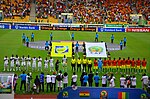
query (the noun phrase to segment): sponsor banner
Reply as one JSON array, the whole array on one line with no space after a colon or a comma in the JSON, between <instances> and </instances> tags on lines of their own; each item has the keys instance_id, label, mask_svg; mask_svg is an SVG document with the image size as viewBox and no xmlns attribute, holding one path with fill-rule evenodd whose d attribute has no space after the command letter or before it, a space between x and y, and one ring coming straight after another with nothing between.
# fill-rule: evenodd
<instances>
[{"instance_id":1,"label":"sponsor banner","mask_svg":"<svg viewBox=\"0 0 150 99\"><path fill-rule=\"evenodd\" d=\"M64 57L62 56L66 55L66 57L72 57L72 43L70 42L52 42L52 49L51 56L54 57Z\"/></svg>"},{"instance_id":2,"label":"sponsor banner","mask_svg":"<svg viewBox=\"0 0 150 99\"><path fill-rule=\"evenodd\" d=\"M12 24L11 29L24 30L39 30L39 26L35 26L23 25L13 25Z\"/></svg>"},{"instance_id":3,"label":"sponsor banner","mask_svg":"<svg viewBox=\"0 0 150 99\"><path fill-rule=\"evenodd\" d=\"M86 45L86 57L107 57L105 43L104 42L102 43L85 43Z\"/></svg>"},{"instance_id":4,"label":"sponsor banner","mask_svg":"<svg viewBox=\"0 0 150 99\"><path fill-rule=\"evenodd\" d=\"M9 25L1 24L0 25L0 29L9 29Z\"/></svg>"},{"instance_id":5,"label":"sponsor banner","mask_svg":"<svg viewBox=\"0 0 150 99\"><path fill-rule=\"evenodd\" d=\"M139 88L112 88L104 87L106 88L101 87L95 88L97 87L77 87L76 91L75 89L74 91L71 86L66 88L65 88L60 92L59 93L57 97L57 99L150 99L150 94L143 90Z\"/></svg>"},{"instance_id":6,"label":"sponsor banner","mask_svg":"<svg viewBox=\"0 0 150 99\"><path fill-rule=\"evenodd\" d=\"M124 24L106 24L105 27L108 28L106 27L111 28L122 28L124 26L125 27L129 26L126 24L122 25Z\"/></svg>"},{"instance_id":7,"label":"sponsor banner","mask_svg":"<svg viewBox=\"0 0 150 99\"><path fill-rule=\"evenodd\" d=\"M84 31L96 31L96 28L94 27L87 27L89 28L84 28Z\"/></svg>"},{"instance_id":8,"label":"sponsor banner","mask_svg":"<svg viewBox=\"0 0 150 99\"><path fill-rule=\"evenodd\" d=\"M98 28L98 32L125 32L125 28Z\"/></svg>"},{"instance_id":9,"label":"sponsor banner","mask_svg":"<svg viewBox=\"0 0 150 99\"><path fill-rule=\"evenodd\" d=\"M126 32L150 32L150 28L126 28Z\"/></svg>"},{"instance_id":10,"label":"sponsor banner","mask_svg":"<svg viewBox=\"0 0 150 99\"><path fill-rule=\"evenodd\" d=\"M41 30L53 30L53 27L47 26L41 26Z\"/></svg>"}]
</instances>

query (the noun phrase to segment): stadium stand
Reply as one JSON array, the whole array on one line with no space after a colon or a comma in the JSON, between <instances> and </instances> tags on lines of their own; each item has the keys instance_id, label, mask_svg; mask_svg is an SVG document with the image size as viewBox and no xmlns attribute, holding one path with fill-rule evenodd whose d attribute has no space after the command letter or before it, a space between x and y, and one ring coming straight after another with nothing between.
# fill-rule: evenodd
<instances>
[{"instance_id":1,"label":"stadium stand","mask_svg":"<svg viewBox=\"0 0 150 99\"><path fill-rule=\"evenodd\" d=\"M130 14L142 14L144 19L145 20L150 21L150 4L149 0L72 0L35 0L35 12L35 17L36 15L35 21L38 22L48 22L56 23L60 22L69 23L67 22L72 23L72 21L68 17L64 20L61 17L61 13L73 13L73 18L73 22L78 23L97 24L104 24L102 23L111 24L124 24L131 23ZM31 2L34 1L34 0L1 0L0 3L0 8L4 13L4 21L19 21L28 22L30 17L31 6ZM63 21L59 21L59 20L63 20Z\"/></svg>"},{"instance_id":2,"label":"stadium stand","mask_svg":"<svg viewBox=\"0 0 150 99\"><path fill-rule=\"evenodd\" d=\"M29 21L30 9L30 2L32 1L28 0L2 0L0 4L1 4L1 8L0 9L3 11L4 15L4 21L16 21L23 22L27 22Z\"/></svg>"}]
</instances>

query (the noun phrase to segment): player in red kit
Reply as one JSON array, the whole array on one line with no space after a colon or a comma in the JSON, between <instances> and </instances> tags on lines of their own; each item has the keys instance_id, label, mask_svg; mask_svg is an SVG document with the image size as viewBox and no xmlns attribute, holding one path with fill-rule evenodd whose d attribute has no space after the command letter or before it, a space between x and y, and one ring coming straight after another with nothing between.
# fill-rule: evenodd
<instances>
[{"instance_id":1,"label":"player in red kit","mask_svg":"<svg viewBox=\"0 0 150 99\"><path fill-rule=\"evenodd\" d=\"M117 67L117 71L120 71L121 71L122 67L122 61L120 56L119 59L117 61L118 66ZM120 70L119 69L120 67Z\"/></svg>"},{"instance_id":2,"label":"player in red kit","mask_svg":"<svg viewBox=\"0 0 150 99\"><path fill-rule=\"evenodd\" d=\"M114 57L114 60L112 60L112 72L114 72L115 71L116 73L117 61Z\"/></svg>"},{"instance_id":3,"label":"player in red kit","mask_svg":"<svg viewBox=\"0 0 150 99\"><path fill-rule=\"evenodd\" d=\"M122 61L122 66L120 68L121 72L125 72L126 66L126 61L124 57Z\"/></svg>"},{"instance_id":4,"label":"player in red kit","mask_svg":"<svg viewBox=\"0 0 150 99\"><path fill-rule=\"evenodd\" d=\"M143 58L142 63L142 73L144 71L146 74L146 70L147 60L146 62L145 58Z\"/></svg>"},{"instance_id":5,"label":"player in red kit","mask_svg":"<svg viewBox=\"0 0 150 99\"><path fill-rule=\"evenodd\" d=\"M94 60L94 71L96 72L98 69L98 62L96 58Z\"/></svg>"},{"instance_id":6,"label":"player in red kit","mask_svg":"<svg viewBox=\"0 0 150 99\"><path fill-rule=\"evenodd\" d=\"M108 63L108 71L111 72L112 70L112 62L111 58L109 58Z\"/></svg>"},{"instance_id":7,"label":"player in red kit","mask_svg":"<svg viewBox=\"0 0 150 99\"><path fill-rule=\"evenodd\" d=\"M136 73L138 70L138 73L140 73L141 65L141 61L138 57L138 60L136 60Z\"/></svg>"},{"instance_id":8,"label":"player in red kit","mask_svg":"<svg viewBox=\"0 0 150 99\"><path fill-rule=\"evenodd\" d=\"M130 57L128 57L128 59L126 61L126 72L129 72L130 74L130 70L131 62Z\"/></svg>"},{"instance_id":9,"label":"player in red kit","mask_svg":"<svg viewBox=\"0 0 150 99\"><path fill-rule=\"evenodd\" d=\"M131 72L133 72L133 70L135 74L135 68L136 61L135 63L134 57L131 61Z\"/></svg>"},{"instance_id":10,"label":"player in red kit","mask_svg":"<svg viewBox=\"0 0 150 99\"><path fill-rule=\"evenodd\" d=\"M103 72L107 72L107 66L108 68L107 63L107 62L106 58L104 58L103 63Z\"/></svg>"}]
</instances>

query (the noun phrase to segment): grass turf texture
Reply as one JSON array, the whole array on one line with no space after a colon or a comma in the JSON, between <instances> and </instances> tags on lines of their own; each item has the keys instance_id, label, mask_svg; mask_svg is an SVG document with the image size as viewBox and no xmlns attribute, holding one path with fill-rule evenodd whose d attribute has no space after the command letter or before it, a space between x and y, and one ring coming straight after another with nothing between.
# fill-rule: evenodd
<instances>
[{"instance_id":1,"label":"grass turf texture","mask_svg":"<svg viewBox=\"0 0 150 99\"><path fill-rule=\"evenodd\" d=\"M43 31L45 30L38 31L31 31L27 30L28 31L22 30L0 30L0 65L1 63L0 72L4 71L3 70L3 59L5 55L9 56L9 58L12 54L16 55L16 53L20 57L23 55L27 56L28 54L32 57L37 56L35 57L41 56L43 60L47 57L47 52L42 50L28 48L22 45L22 33L24 33L30 38L32 32L35 34L35 41L44 41L49 40L49 34L52 32L53 32L53 40L69 40L71 39L70 35L72 32L73 31ZM146 58L148 64L147 65L147 73L150 77L150 66L149 68L150 62L150 33L98 33L99 35L99 41L101 41L110 42L110 38L111 34L114 34L115 38L114 43L119 44L120 40L124 38L122 37L127 37L127 46L124 50L120 51L114 51L110 52L112 58L124 57L126 58L128 57L137 59L138 57L141 59ZM95 37L95 32L78 31L74 31L75 35L75 40L88 41L94 41ZM68 63L69 85L71 84L71 78L72 74L70 62L71 62L71 58L68 58ZM142 76L141 74L136 74L137 80L137 87L140 88L141 88L142 85L140 80ZM116 82L116 87L119 87L120 85L119 79L121 75L119 74L115 74L116 79L115 84ZM18 79L17 83L18 81L17 89L16 93L21 94L24 92L20 91L20 79ZM37 71L32 73L33 78L37 75L38 75L41 73ZM78 84L80 87L80 77L81 73L79 71L78 74ZM82 53L79 53L79 55L82 59ZM17 73L18 75L22 73L17 71L17 72L14 73ZM46 84L45 87L45 93L47 93L46 90ZM102 72L98 75L102 76ZM62 68L61 64L60 66L60 70ZM45 72L45 76L47 73L48 72ZM31 81L33 82L35 80L34 79ZM77 54L75 56L77 59ZM60 60L61 60L61 58L57 58ZM101 85L101 80L100 82L100 87ZM55 60L57 59L55 58L54 58Z\"/></svg>"}]
</instances>

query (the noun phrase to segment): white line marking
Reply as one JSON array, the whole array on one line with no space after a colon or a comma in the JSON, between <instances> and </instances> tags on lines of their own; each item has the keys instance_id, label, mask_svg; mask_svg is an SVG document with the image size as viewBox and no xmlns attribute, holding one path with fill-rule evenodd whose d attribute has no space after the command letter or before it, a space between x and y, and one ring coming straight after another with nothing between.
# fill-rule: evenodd
<instances>
[{"instance_id":1,"label":"white line marking","mask_svg":"<svg viewBox=\"0 0 150 99\"><path fill-rule=\"evenodd\" d=\"M70 30L68 33L70 37L70 40L72 38L70 32Z\"/></svg>"}]
</instances>

